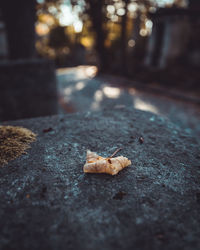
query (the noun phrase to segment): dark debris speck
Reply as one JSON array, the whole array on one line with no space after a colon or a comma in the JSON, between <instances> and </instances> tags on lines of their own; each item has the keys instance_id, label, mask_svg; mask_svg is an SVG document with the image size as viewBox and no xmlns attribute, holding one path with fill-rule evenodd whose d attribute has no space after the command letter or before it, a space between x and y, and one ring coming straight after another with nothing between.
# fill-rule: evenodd
<instances>
[{"instance_id":1,"label":"dark debris speck","mask_svg":"<svg viewBox=\"0 0 200 250\"><path fill-rule=\"evenodd\" d=\"M138 140L140 144L143 144L144 142L144 138L142 137L141 136Z\"/></svg>"},{"instance_id":2,"label":"dark debris speck","mask_svg":"<svg viewBox=\"0 0 200 250\"><path fill-rule=\"evenodd\" d=\"M54 129L50 127L46 129L43 129L43 133L47 133L52 131Z\"/></svg>"},{"instance_id":3,"label":"dark debris speck","mask_svg":"<svg viewBox=\"0 0 200 250\"><path fill-rule=\"evenodd\" d=\"M44 184L43 186L40 194L41 198L45 198L45 197L47 190L47 188Z\"/></svg>"},{"instance_id":4,"label":"dark debris speck","mask_svg":"<svg viewBox=\"0 0 200 250\"><path fill-rule=\"evenodd\" d=\"M159 240L162 241L166 240L165 239L165 237L163 233L159 233L154 236Z\"/></svg>"},{"instance_id":5,"label":"dark debris speck","mask_svg":"<svg viewBox=\"0 0 200 250\"><path fill-rule=\"evenodd\" d=\"M114 195L113 198L113 199L118 200L122 200L124 197L125 195L126 197L127 193L123 191L120 191Z\"/></svg>"},{"instance_id":6,"label":"dark debris speck","mask_svg":"<svg viewBox=\"0 0 200 250\"><path fill-rule=\"evenodd\" d=\"M199 204L200 202L200 192L197 192L196 195L196 200Z\"/></svg>"}]
</instances>

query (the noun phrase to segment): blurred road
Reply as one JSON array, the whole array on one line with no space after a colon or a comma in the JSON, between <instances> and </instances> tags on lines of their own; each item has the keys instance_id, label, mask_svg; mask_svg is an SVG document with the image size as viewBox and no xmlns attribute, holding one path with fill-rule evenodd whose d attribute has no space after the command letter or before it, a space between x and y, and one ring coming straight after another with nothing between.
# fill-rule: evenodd
<instances>
[{"instance_id":1,"label":"blurred road","mask_svg":"<svg viewBox=\"0 0 200 250\"><path fill-rule=\"evenodd\" d=\"M59 69L58 68L57 73L59 95L60 113L68 113L88 111L97 111L106 108L111 109L116 108L120 108L124 106L130 106L136 109L147 111L166 117L175 124L185 130L186 133L191 132L196 136L200 136L200 105L189 102L165 95L165 93L161 94L155 94L144 89L138 88L134 85L127 85L118 77L96 77L97 69L93 66L78 66L80 67Z\"/></svg>"}]
</instances>

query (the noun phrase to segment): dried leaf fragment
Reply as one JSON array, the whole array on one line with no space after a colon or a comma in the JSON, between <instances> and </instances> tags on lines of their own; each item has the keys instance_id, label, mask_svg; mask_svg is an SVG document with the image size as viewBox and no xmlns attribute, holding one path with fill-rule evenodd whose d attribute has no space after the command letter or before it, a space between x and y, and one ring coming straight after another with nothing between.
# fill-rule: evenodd
<instances>
[{"instance_id":1,"label":"dried leaf fragment","mask_svg":"<svg viewBox=\"0 0 200 250\"><path fill-rule=\"evenodd\" d=\"M128 158L121 156L113 158L105 158L100 156L96 153L89 150L87 150L86 162L83 168L83 171L86 173L106 173L111 175L115 175L124 168L132 164L131 163L131 162Z\"/></svg>"}]
</instances>

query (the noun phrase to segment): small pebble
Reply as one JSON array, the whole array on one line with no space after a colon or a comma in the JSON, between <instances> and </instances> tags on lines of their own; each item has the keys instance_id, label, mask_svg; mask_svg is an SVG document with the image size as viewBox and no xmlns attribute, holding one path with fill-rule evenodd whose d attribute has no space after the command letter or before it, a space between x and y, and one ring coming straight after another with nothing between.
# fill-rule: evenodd
<instances>
[{"instance_id":1,"label":"small pebble","mask_svg":"<svg viewBox=\"0 0 200 250\"><path fill-rule=\"evenodd\" d=\"M142 137L140 137L138 141L141 143L139 144L143 144L144 142L144 138Z\"/></svg>"}]
</instances>

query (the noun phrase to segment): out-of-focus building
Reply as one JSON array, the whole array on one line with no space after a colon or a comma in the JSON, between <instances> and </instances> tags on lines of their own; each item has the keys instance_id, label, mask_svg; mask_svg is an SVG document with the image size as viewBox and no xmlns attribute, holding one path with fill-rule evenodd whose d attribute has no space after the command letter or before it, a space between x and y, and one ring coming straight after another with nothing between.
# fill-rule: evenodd
<instances>
[{"instance_id":1,"label":"out-of-focus building","mask_svg":"<svg viewBox=\"0 0 200 250\"><path fill-rule=\"evenodd\" d=\"M8 57L8 53L7 42L6 36L5 23L3 21L1 11L0 9L0 60L3 60L7 58Z\"/></svg>"},{"instance_id":2,"label":"out-of-focus building","mask_svg":"<svg viewBox=\"0 0 200 250\"><path fill-rule=\"evenodd\" d=\"M3 46L0 46L0 52L3 57L9 57L4 62L0 61L0 121L26 118L56 114L57 112L57 92L54 65L49 61L37 58L35 50L35 0L19 0L17 1L8 0L4 1L0 1L0 7L2 11L0 40ZM7 43L5 41L5 27L6 31ZM6 48L6 43L8 46L8 51Z\"/></svg>"},{"instance_id":3,"label":"out-of-focus building","mask_svg":"<svg viewBox=\"0 0 200 250\"><path fill-rule=\"evenodd\" d=\"M145 60L145 65L157 68L163 69L176 62L181 61L184 56L184 63L190 63L191 66L195 66L200 65L200 31L200 1L195 0L190 2L189 8L164 8L160 9L154 13L150 14L150 17L153 23L152 33L149 39L147 46L147 54Z\"/></svg>"}]
</instances>

